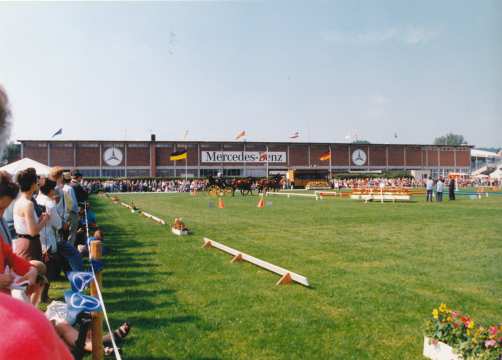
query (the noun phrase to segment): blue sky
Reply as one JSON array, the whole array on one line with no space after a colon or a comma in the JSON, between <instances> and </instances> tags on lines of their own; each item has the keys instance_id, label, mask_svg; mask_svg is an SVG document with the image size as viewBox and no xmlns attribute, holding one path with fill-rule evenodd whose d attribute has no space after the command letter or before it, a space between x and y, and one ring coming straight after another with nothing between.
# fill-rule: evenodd
<instances>
[{"instance_id":1,"label":"blue sky","mask_svg":"<svg viewBox=\"0 0 502 360\"><path fill-rule=\"evenodd\" d=\"M62 139L147 139L152 131L162 140L180 140L188 128L190 140L231 140L240 129L247 130L247 140L285 141L292 132L300 131L302 141L345 141L347 135L384 143L431 143L434 137L450 131L463 134L471 143L481 146L502 146L502 1L376 1L286 1L125 3L0 3L0 82L8 91L13 107L13 138L47 138L60 127L64 128Z\"/></svg>"}]
</instances>

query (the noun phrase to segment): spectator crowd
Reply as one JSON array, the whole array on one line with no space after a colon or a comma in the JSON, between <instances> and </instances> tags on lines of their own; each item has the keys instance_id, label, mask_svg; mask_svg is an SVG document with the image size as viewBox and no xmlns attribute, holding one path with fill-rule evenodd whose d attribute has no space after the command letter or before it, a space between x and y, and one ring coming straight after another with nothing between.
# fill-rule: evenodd
<instances>
[{"instance_id":1,"label":"spectator crowd","mask_svg":"<svg viewBox=\"0 0 502 360\"><path fill-rule=\"evenodd\" d=\"M204 191L207 185L207 181L202 179L118 179L113 179L101 180L95 179L86 181L81 184L91 193L95 193L100 191L109 192L179 192Z\"/></svg>"},{"instance_id":2,"label":"spectator crowd","mask_svg":"<svg viewBox=\"0 0 502 360\"><path fill-rule=\"evenodd\" d=\"M26 168L13 176L0 170L0 324L0 336L1 340L0 359L21 359L60 360L80 359L85 352L92 351L91 334L88 324L90 319L85 320L83 315L75 320L66 302L49 299L49 289L53 281L66 278L70 271L84 271L83 254L87 252L87 230L95 230L95 236L103 240L103 232L97 229L94 216L87 203L89 192L82 184L82 176L77 169L67 172L60 167L53 167L46 176L39 176L34 168ZM128 335L130 325L125 323L112 334L102 337L105 353L111 354L111 335L118 342ZM0 129L4 131L10 115L6 93L0 87ZM47 309L44 313L39 310L40 303L45 303ZM84 218L85 209L89 211L87 222Z\"/></svg>"},{"instance_id":3,"label":"spectator crowd","mask_svg":"<svg viewBox=\"0 0 502 360\"><path fill-rule=\"evenodd\" d=\"M378 188L378 187L382 186L390 188L425 188L431 177L420 179L404 177L402 178L364 178L342 179L332 179L330 183L333 188L338 189ZM502 185L498 180L485 178L475 178L471 177L467 178L462 177L450 178L438 177L437 179L433 180L435 185L439 181L448 187L452 179L455 183L456 188L491 186L498 187Z\"/></svg>"}]
</instances>

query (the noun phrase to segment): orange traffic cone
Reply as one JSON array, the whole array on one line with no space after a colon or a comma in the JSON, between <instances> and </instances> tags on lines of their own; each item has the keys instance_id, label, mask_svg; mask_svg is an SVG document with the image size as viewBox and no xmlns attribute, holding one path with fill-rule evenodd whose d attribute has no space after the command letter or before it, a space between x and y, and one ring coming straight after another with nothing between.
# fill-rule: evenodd
<instances>
[{"instance_id":1,"label":"orange traffic cone","mask_svg":"<svg viewBox=\"0 0 502 360\"><path fill-rule=\"evenodd\" d=\"M223 209L225 207L224 204L223 200L220 196L219 198L218 203L218 208Z\"/></svg>"},{"instance_id":2,"label":"orange traffic cone","mask_svg":"<svg viewBox=\"0 0 502 360\"><path fill-rule=\"evenodd\" d=\"M257 207L260 208L264 208L265 206L264 199L265 198L261 197L258 203Z\"/></svg>"}]
</instances>

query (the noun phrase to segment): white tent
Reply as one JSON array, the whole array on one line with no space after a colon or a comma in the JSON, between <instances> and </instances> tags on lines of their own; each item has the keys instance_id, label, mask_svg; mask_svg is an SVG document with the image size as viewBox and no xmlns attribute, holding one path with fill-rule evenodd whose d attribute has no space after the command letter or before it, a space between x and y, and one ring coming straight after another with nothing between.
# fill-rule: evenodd
<instances>
[{"instance_id":1,"label":"white tent","mask_svg":"<svg viewBox=\"0 0 502 360\"><path fill-rule=\"evenodd\" d=\"M488 176L492 179L502 179L502 166L500 166Z\"/></svg>"},{"instance_id":2,"label":"white tent","mask_svg":"<svg viewBox=\"0 0 502 360\"><path fill-rule=\"evenodd\" d=\"M37 175L42 175L47 176L51 167L48 166L31 159L27 158L22 159L6 165L0 168L1 171L5 171L14 176L20 171L31 167L35 168Z\"/></svg>"}]
</instances>

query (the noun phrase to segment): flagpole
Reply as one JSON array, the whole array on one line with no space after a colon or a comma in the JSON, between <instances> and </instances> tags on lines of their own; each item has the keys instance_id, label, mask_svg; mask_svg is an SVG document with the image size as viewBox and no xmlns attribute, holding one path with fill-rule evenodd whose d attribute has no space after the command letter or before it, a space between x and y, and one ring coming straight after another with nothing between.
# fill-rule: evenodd
<instances>
[{"instance_id":1,"label":"flagpole","mask_svg":"<svg viewBox=\"0 0 502 360\"><path fill-rule=\"evenodd\" d=\"M331 181L332 175L332 152L331 143L329 146L329 157L330 155L329 160L329 178Z\"/></svg>"},{"instance_id":2,"label":"flagpole","mask_svg":"<svg viewBox=\"0 0 502 360\"><path fill-rule=\"evenodd\" d=\"M186 143L185 145L185 149L187 153L185 159L185 183L189 182L188 181L188 168L187 164L188 152L188 147ZM189 130L187 128L185 131L183 140L186 141L186 139L188 135Z\"/></svg>"},{"instance_id":3,"label":"flagpole","mask_svg":"<svg viewBox=\"0 0 502 360\"><path fill-rule=\"evenodd\" d=\"M267 180L269 176L269 154L268 145L266 145L266 176Z\"/></svg>"},{"instance_id":4,"label":"flagpole","mask_svg":"<svg viewBox=\"0 0 502 360\"><path fill-rule=\"evenodd\" d=\"M244 164L244 172L243 177L246 177L247 175L247 171L246 154L246 139L244 139L244 144L243 149L244 149L243 153L244 159L243 158Z\"/></svg>"}]
</instances>

